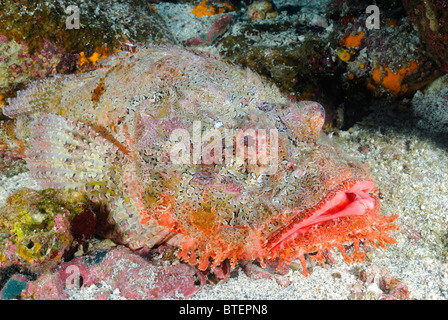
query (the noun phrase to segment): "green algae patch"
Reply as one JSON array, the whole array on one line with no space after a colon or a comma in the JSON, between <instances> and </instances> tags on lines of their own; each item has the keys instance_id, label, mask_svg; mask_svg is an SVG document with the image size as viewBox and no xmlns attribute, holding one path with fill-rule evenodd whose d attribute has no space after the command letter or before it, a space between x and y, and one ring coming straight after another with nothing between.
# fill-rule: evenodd
<instances>
[{"instance_id":1,"label":"green algae patch","mask_svg":"<svg viewBox=\"0 0 448 320\"><path fill-rule=\"evenodd\" d=\"M144 0L118 1L87 1L79 3L64 0L52 1L5 0L0 2L0 34L18 42L25 42L31 52L40 51L42 44L42 40L46 39L64 48L67 53L79 53L84 50L90 56L96 48L100 48L106 45L111 48L117 45L122 41L126 39L132 42L143 42L147 41L164 42L174 40L166 29L160 15ZM79 13L79 29L66 27L66 20L70 18L70 14L66 13L66 9L75 3L78 7Z\"/></svg>"},{"instance_id":2,"label":"green algae patch","mask_svg":"<svg viewBox=\"0 0 448 320\"><path fill-rule=\"evenodd\" d=\"M70 221L85 210L86 204L82 195L74 191L58 191L51 189L39 191L28 189L22 189L9 196L6 205L0 208L0 268L12 263L24 265L33 269L40 269L48 267L60 261L66 249L71 245L73 238L70 228Z\"/></svg>"}]
</instances>

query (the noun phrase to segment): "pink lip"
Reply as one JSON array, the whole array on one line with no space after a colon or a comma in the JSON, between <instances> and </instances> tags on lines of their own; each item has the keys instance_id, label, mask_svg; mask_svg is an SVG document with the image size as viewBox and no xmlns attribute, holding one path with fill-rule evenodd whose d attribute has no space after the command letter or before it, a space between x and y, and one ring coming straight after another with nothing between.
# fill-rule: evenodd
<instances>
[{"instance_id":1,"label":"pink lip","mask_svg":"<svg viewBox=\"0 0 448 320\"><path fill-rule=\"evenodd\" d=\"M347 186L344 185L328 195L313 212L308 218L295 222L296 217L303 215L303 211L297 213L292 219L292 223L285 227L281 234L275 233L277 235L269 245L269 250L273 249L281 243L297 234L304 232L314 225L342 217L363 215L369 210L375 209L375 200L369 193L376 187L372 181L364 180L358 180L351 183Z\"/></svg>"}]
</instances>

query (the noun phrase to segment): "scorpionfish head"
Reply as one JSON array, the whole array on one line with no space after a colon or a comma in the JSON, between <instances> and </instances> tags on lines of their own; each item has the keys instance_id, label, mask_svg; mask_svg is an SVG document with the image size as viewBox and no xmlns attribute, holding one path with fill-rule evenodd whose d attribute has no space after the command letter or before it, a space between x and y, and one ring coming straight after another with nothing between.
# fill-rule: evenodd
<instances>
[{"instance_id":1,"label":"scorpionfish head","mask_svg":"<svg viewBox=\"0 0 448 320\"><path fill-rule=\"evenodd\" d=\"M260 103L257 108L241 116L212 121L202 118L199 124L186 116L168 115L162 119L142 115L137 122L136 134L139 178L143 187L143 202L150 218L174 233L170 243L179 246L178 256L202 269L212 268L228 259L234 265L241 259L257 260L261 263L279 261L288 263L296 259L302 261L303 273L307 274L305 257L309 256L322 261L332 248L338 248L347 261L361 261L365 255L360 248L365 245L378 246L393 242L388 233L396 227L392 224L396 217L386 217L379 214L380 203L374 183L363 165L348 157L321 132L324 121L324 108L319 104L310 100L296 103L278 104Z\"/></svg>"}]
</instances>

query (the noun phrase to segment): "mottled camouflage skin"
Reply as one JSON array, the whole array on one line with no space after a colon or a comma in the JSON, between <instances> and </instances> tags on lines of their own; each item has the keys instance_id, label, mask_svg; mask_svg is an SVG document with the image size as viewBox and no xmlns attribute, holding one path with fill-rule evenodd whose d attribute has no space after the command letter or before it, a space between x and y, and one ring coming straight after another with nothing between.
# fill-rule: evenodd
<instances>
[{"instance_id":1,"label":"mottled camouflage skin","mask_svg":"<svg viewBox=\"0 0 448 320\"><path fill-rule=\"evenodd\" d=\"M179 247L178 257L205 270L211 262L214 267L228 258L235 264L238 259L283 260L302 259L305 253L316 252L319 260L324 249L338 247L347 260L360 260L364 255L358 250L360 240L366 239L372 246L394 241L386 234L395 227L389 223L395 219L379 215L379 199L373 195L375 206L364 214L318 223L283 241L283 235L291 225L311 216L315 209L323 206L332 194L348 189L359 181L370 180L370 176L361 165L347 158L320 133L324 120L318 104L311 102L293 103L282 95L276 87L268 84L250 70L245 70L206 54L174 47L149 47L132 54L126 53L107 59L93 72L55 78L35 84L18 95L5 110L5 114L17 120L17 134L28 146L26 157L32 177L46 187L70 187L89 195L93 201L103 204L106 213L104 235L133 248L150 247L165 242ZM266 175L259 164L237 163L173 165L169 151L174 142L169 138L175 129L185 129L193 136L193 121L200 121L202 132L216 128L225 140L228 130L263 129L278 131L278 169L274 174ZM342 244L355 243L355 253L350 257L346 255Z\"/></svg>"}]
</instances>

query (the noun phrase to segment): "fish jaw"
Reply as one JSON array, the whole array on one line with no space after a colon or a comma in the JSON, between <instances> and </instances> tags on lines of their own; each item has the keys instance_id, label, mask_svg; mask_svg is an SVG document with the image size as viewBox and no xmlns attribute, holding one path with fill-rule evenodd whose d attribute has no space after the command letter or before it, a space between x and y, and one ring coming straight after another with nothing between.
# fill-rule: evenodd
<instances>
[{"instance_id":1,"label":"fish jaw","mask_svg":"<svg viewBox=\"0 0 448 320\"><path fill-rule=\"evenodd\" d=\"M280 261L279 267L284 263L289 263L296 259L301 261L303 269L302 273L306 276L310 274L306 267L305 254L316 253L313 258L320 261L324 260L323 250L337 248L348 263L364 261L365 253L361 251L359 245L361 241L366 241L366 245L384 248L384 243L395 243L394 239L389 236L390 230L397 230L398 226L392 223L397 219L397 215L388 217L380 214L380 202L373 182L369 180L347 180L339 185L317 204L308 210L295 212L288 221L283 221L278 228L269 234L266 233L266 227L245 225L212 228L207 236L207 241L192 238L190 233L184 232L174 239L180 242L176 244L180 249L178 253L179 258L204 270L209 267L214 268L228 258L234 268L238 260L259 260L262 266L267 262ZM239 230L247 233L245 240L231 244L228 239L221 234L222 230L233 231ZM353 243L356 252L349 255L345 252L344 245Z\"/></svg>"},{"instance_id":2,"label":"fish jaw","mask_svg":"<svg viewBox=\"0 0 448 320\"><path fill-rule=\"evenodd\" d=\"M373 190L375 186L373 182L368 180L357 180L359 181L347 182L334 190L324 199L320 201L318 205L306 213L307 218L303 219L304 213L302 212L297 213L292 219L292 222L285 227L280 228L269 240L269 250L272 250L283 242L293 237L293 236L304 232L314 225L320 224L330 220L334 220L338 218L353 216L360 216L364 214L369 210L375 209L375 201L374 196L368 194Z\"/></svg>"},{"instance_id":3,"label":"fish jaw","mask_svg":"<svg viewBox=\"0 0 448 320\"><path fill-rule=\"evenodd\" d=\"M289 263L295 259L299 259L302 265L304 276L309 274L307 269L304 255L310 253L316 253L312 258L319 261L324 260L323 252L327 249L337 248L348 263L354 262L362 262L365 258L365 253L361 251L359 247L360 241L365 241L367 245L384 248L386 243L395 243L395 239L391 238L388 233L392 230L399 230L398 226L392 223L397 219L399 215L385 216L380 214L380 202L378 196L374 194L376 190L375 185L371 180L348 180L339 185L317 204L312 208L294 213L291 219L277 228L267 238L265 249L265 256L267 260L281 259L281 261ZM354 251L350 256L346 252L344 244L353 244Z\"/></svg>"}]
</instances>

